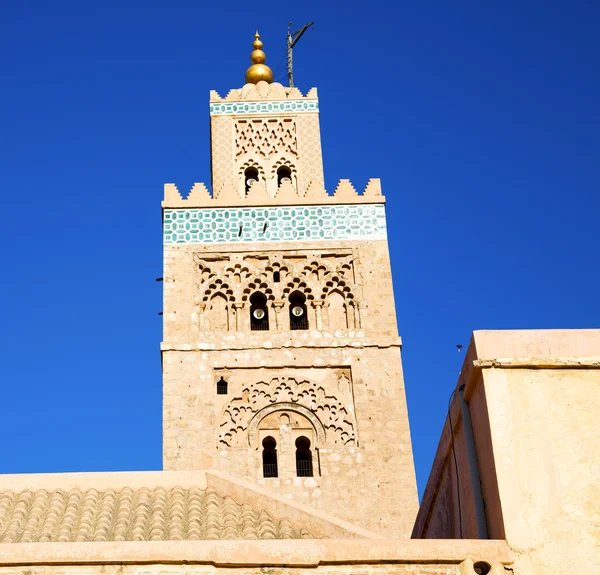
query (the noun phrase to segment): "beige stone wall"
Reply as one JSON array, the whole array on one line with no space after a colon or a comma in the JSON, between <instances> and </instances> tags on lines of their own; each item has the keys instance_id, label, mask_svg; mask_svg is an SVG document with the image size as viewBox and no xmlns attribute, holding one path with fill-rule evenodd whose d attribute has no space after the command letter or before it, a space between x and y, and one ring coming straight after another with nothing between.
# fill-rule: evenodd
<instances>
[{"instance_id":1,"label":"beige stone wall","mask_svg":"<svg viewBox=\"0 0 600 575\"><path fill-rule=\"evenodd\" d=\"M328 345L327 339L331 339L331 345L338 347L340 340L357 337L359 340L398 337L387 242L383 240L368 241L272 242L259 244L183 245L174 244L164 245L164 276L163 341L168 344L182 343L195 344L204 342L209 348L218 348L218 344L212 344L214 338L224 334L220 331L213 335L209 325L201 326L202 313L207 311L202 307L206 301L202 296L199 283L202 279L198 261L210 258L228 258L235 265L234 256L255 258L257 256L282 255L293 258L306 258L306 264L329 255L351 256L353 263L353 285L356 289L352 299L358 302L360 309L360 325L353 324L354 329L342 330L332 333L311 333L310 338L315 344ZM233 305L230 310L230 328L226 337L234 343L236 337L230 332L241 331L246 332L244 340L250 336L263 341L263 336L255 332L248 334L249 326L244 324L248 310L239 312L244 316L236 329L235 311ZM286 295L276 291L285 289L285 285L277 286L269 282L269 289L273 291L275 300L280 300ZM312 289L316 300L321 296L317 291L322 285L318 279ZM306 335L288 332L288 337ZM265 337L272 337L273 329ZM327 327L324 320L323 327Z\"/></svg>"},{"instance_id":2,"label":"beige stone wall","mask_svg":"<svg viewBox=\"0 0 600 575\"><path fill-rule=\"evenodd\" d=\"M402 379L398 347L381 350L377 348L341 348L333 349L295 348L287 361L281 357L287 350L281 347L270 349L202 352L172 351L164 352L164 469L202 469L215 468L253 480L277 493L290 496L356 524L392 536L407 536L414 520L416 505L414 477L404 391L398 384ZM242 369L249 380L262 380L253 366L264 361L270 368L300 379L311 373L311 363L324 364L320 371L327 372L345 369L351 372L354 394L357 442L353 445L327 444L318 449L319 463L312 478L296 478L293 466L283 469L283 459L294 455L280 450L280 478L262 479L261 446L231 449L219 443L219 426L222 396L215 396L214 365L233 371ZM238 389L234 387L228 397L235 397Z\"/></svg>"},{"instance_id":3,"label":"beige stone wall","mask_svg":"<svg viewBox=\"0 0 600 575\"><path fill-rule=\"evenodd\" d=\"M443 423L443 428L438 448L412 537L433 539L478 538L478 533L472 486L469 473L469 468L461 410L457 394L451 403L450 414ZM491 440L485 391L480 373L476 373L469 398L470 411L473 426L475 430L474 436L477 459L480 470L481 489L485 502L485 508L488 536L493 539L504 539L505 535L497 483L495 465ZM469 349L467 363L475 357L473 351ZM450 434L450 422L452 422L453 438Z\"/></svg>"},{"instance_id":4,"label":"beige stone wall","mask_svg":"<svg viewBox=\"0 0 600 575\"><path fill-rule=\"evenodd\" d=\"M198 541L82 543L0 545L0 575L90 575L99 573L129 575L189 574L194 575L231 575L242 572L259 575L265 573L307 575L383 575L399 573L405 575L475 575L482 572L476 568L487 564L489 575L519 575L513 564L513 555L504 541L449 541L445 542L397 540L375 542L371 541L324 540L320 541L293 540L284 542L274 541Z\"/></svg>"},{"instance_id":5,"label":"beige stone wall","mask_svg":"<svg viewBox=\"0 0 600 575\"><path fill-rule=\"evenodd\" d=\"M600 468L600 330L531 330L533 331L475 332L458 384L466 384L465 396L470 406L488 527L491 537L504 537L518 555L518 564L523 573L544 574L576 572L600 573L600 503L598 482ZM412 536L432 538L457 536L458 509L451 443L446 427L443 434ZM454 443L458 464L464 536L475 536L475 518L460 410L456 399L451 410L455 424Z\"/></svg>"},{"instance_id":6,"label":"beige stone wall","mask_svg":"<svg viewBox=\"0 0 600 575\"><path fill-rule=\"evenodd\" d=\"M417 510L416 489L400 354L400 340L397 335L386 241L366 242L306 242L294 250L289 243L271 244L259 251L247 252L244 246L223 246L219 252L223 257L248 254L258 256L265 252L296 257L307 253L347 255L354 263L354 296L360 303L360 327L333 331L325 329L290 331L286 324L278 330L273 321L269 332L249 331L249 322L239 316L230 320L230 331L211 331L201 317L204 308L198 298L197 263L214 253L214 246L165 246L165 294L163 360L164 383L163 460L165 469L217 469L249 479L281 495L288 496L363 527L391 536L408 537ZM243 403L244 390L274 381L291 381L290 388L315 388L315 404L311 407L304 398L297 403L309 406L319 420L312 432L314 477L296 478L294 441L278 449L279 478L262 478L262 448L257 430L249 430L250 416L236 419L234 426L226 411ZM223 375L229 386L227 396L216 394L216 381ZM235 441L223 440L223 434L235 427ZM231 313L248 315L250 309L231 306ZM322 421L326 440L317 439L316 431ZM327 327L326 311L322 310L322 327ZM282 315L287 323L287 306ZM309 313L317 311L309 304Z\"/></svg>"},{"instance_id":7,"label":"beige stone wall","mask_svg":"<svg viewBox=\"0 0 600 575\"><path fill-rule=\"evenodd\" d=\"M219 568L203 565L164 565L158 564L128 565L109 565L63 566L34 566L30 565L0 568L0 575L184 575L239 575L240 568ZM268 571L270 575L476 575L476 571L467 563L459 564L432 563L425 565L414 564L386 565L371 565L333 566L310 568L281 567L275 568L271 567ZM256 568L244 568L244 575L264 575L265 569ZM499 565L491 575L516 575L513 570L507 571Z\"/></svg>"},{"instance_id":8,"label":"beige stone wall","mask_svg":"<svg viewBox=\"0 0 600 575\"><path fill-rule=\"evenodd\" d=\"M489 404L492 435L507 540L520 556L520 564L537 574L570 572L575 564L579 573L599 573L600 567L600 369L494 369L486 370L484 377Z\"/></svg>"}]
</instances>

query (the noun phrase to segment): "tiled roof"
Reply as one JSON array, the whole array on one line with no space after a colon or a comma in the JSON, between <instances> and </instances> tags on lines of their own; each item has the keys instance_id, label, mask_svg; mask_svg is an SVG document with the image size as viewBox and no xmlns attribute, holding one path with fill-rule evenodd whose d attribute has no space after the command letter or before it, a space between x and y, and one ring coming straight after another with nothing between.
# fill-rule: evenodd
<instances>
[{"instance_id":1,"label":"tiled roof","mask_svg":"<svg viewBox=\"0 0 600 575\"><path fill-rule=\"evenodd\" d=\"M285 519L277 520L264 510L257 510L246 504L239 505L230 496L221 496L212 488L146 488L132 489L127 487L122 489L54 490L24 490L19 492L7 491L0 492L0 543L35 542L127 541L201 540L231 539L288 539L313 538L310 533Z\"/></svg>"}]
</instances>

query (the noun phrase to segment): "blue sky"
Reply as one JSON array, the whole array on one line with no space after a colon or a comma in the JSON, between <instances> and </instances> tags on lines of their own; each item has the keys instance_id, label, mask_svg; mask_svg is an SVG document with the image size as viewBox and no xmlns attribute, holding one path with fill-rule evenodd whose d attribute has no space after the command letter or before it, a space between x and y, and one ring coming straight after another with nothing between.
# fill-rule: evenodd
<instances>
[{"instance_id":1,"label":"blue sky","mask_svg":"<svg viewBox=\"0 0 600 575\"><path fill-rule=\"evenodd\" d=\"M387 201L390 246L412 435L420 492L424 487L462 359L455 344L467 345L473 329L599 327L599 267L600 49L600 3L588 1L339 2L259 2L129 1L3 0L0 26L2 198L3 202L2 363L2 420L0 473L157 469L161 468L161 285L154 280L162 275L160 202L163 182L174 182L185 191L196 181L210 182L208 93L242 86L255 28L260 29L270 65L277 71L284 52L287 23L315 22L295 51L296 84L304 91L315 85L319 89L326 183L331 192L340 178L349 178L361 190L370 177L381 177Z\"/></svg>"}]
</instances>

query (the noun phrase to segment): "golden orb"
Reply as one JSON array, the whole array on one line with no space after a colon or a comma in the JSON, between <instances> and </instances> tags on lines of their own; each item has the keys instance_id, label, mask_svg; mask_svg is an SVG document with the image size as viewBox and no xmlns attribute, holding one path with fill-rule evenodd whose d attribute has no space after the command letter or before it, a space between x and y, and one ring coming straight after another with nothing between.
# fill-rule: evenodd
<instances>
[{"instance_id":1,"label":"golden orb","mask_svg":"<svg viewBox=\"0 0 600 575\"><path fill-rule=\"evenodd\" d=\"M255 35L255 39L253 45L254 50L251 55L251 59L252 65L247 69L245 79L246 83L252 83L256 84L260 81L265 81L270 84L273 80L273 71L264 63L266 60L266 55L261 49L263 45L258 30Z\"/></svg>"}]
</instances>

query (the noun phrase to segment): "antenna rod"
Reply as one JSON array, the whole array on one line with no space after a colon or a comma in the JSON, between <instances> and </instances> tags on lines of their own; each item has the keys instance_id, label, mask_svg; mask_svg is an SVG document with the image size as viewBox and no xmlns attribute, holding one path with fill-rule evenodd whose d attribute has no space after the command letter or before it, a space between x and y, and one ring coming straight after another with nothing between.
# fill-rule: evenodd
<instances>
[{"instance_id":1,"label":"antenna rod","mask_svg":"<svg viewBox=\"0 0 600 575\"><path fill-rule=\"evenodd\" d=\"M301 29L292 32L290 31L291 25L294 23L290 22L288 26L287 43L287 53L288 73L288 77L289 87L294 87L293 73L292 60L292 50L304 33L310 26L314 25L314 21L313 21L303 26Z\"/></svg>"}]
</instances>

